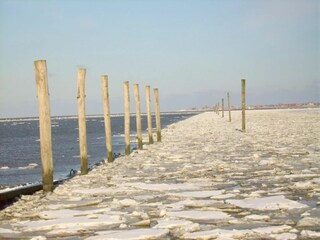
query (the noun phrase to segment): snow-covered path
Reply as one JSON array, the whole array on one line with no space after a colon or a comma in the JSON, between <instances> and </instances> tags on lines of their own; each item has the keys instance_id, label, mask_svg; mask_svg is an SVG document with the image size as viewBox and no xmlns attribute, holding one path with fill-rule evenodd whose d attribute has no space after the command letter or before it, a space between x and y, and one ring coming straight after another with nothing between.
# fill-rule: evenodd
<instances>
[{"instance_id":1,"label":"snow-covered path","mask_svg":"<svg viewBox=\"0 0 320 240\"><path fill-rule=\"evenodd\" d=\"M222 118L214 113L204 113L172 125L163 130L163 142L144 146L144 150L134 151L130 156L118 158L114 163L99 166L85 176L77 176L55 189L53 193L45 195L39 192L31 196L24 196L12 206L0 212L0 238L19 238L50 239L54 238L89 239L320 239L320 109L306 110L279 110L247 111L247 133L239 131L241 124L241 112L232 112L233 122L229 124L227 117Z\"/></svg>"}]
</instances>

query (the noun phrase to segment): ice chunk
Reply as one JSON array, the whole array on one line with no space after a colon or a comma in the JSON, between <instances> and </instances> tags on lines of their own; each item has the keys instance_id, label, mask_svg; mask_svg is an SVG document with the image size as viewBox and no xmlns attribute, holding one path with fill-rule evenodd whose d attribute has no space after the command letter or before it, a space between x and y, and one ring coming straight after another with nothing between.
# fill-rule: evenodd
<instances>
[{"instance_id":1,"label":"ice chunk","mask_svg":"<svg viewBox=\"0 0 320 240\"><path fill-rule=\"evenodd\" d=\"M218 190L214 191L194 191L186 192L172 193L168 194L171 195L180 197L184 197L201 198L207 198L218 195L222 194L225 191L221 190Z\"/></svg>"},{"instance_id":2,"label":"ice chunk","mask_svg":"<svg viewBox=\"0 0 320 240\"><path fill-rule=\"evenodd\" d=\"M136 183L129 183L126 185L139 189L154 191L169 191L186 190L196 190L200 187L189 184L154 184Z\"/></svg>"},{"instance_id":3,"label":"ice chunk","mask_svg":"<svg viewBox=\"0 0 320 240\"><path fill-rule=\"evenodd\" d=\"M293 240L297 239L297 234L291 233L284 233L280 234L273 234L270 236L275 238L275 240Z\"/></svg>"},{"instance_id":4,"label":"ice chunk","mask_svg":"<svg viewBox=\"0 0 320 240\"><path fill-rule=\"evenodd\" d=\"M231 198L237 196L235 194L229 193L228 194L224 194L210 197L213 199L226 199Z\"/></svg>"},{"instance_id":5,"label":"ice chunk","mask_svg":"<svg viewBox=\"0 0 320 240\"><path fill-rule=\"evenodd\" d=\"M169 230L165 229L155 229L151 228L153 229L138 229L119 231L109 231L97 232L98 236L95 236L87 238L87 240L95 240L99 239L108 240L121 240L125 239L127 240L131 240L156 239L160 239L165 237L169 234Z\"/></svg>"},{"instance_id":6,"label":"ice chunk","mask_svg":"<svg viewBox=\"0 0 320 240\"><path fill-rule=\"evenodd\" d=\"M171 229L173 228L182 227L193 224L193 222L184 220L158 220L158 224L154 226L154 228Z\"/></svg>"},{"instance_id":7,"label":"ice chunk","mask_svg":"<svg viewBox=\"0 0 320 240\"><path fill-rule=\"evenodd\" d=\"M10 229L0 228L0 239L2 238L6 239L17 238L22 237L21 233L17 231L14 231Z\"/></svg>"},{"instance_id":8,"label":"ice chunk","mask_svg":"<svg viewBox=\"0 0 320 240\"><path fill-rule=\"evenodd\" d=\"M65 203L57 204L52 204L47 206L47 209L54 210L59 210L63 208L76 208L90 206L97 205L101 203L103 201L99 199L97 200L89 200L71 201L70 202L66 201Z\"/></svg>"},{"instance_id":9,"label":"ice chunk","mask_svg":"<svg viewBox=\"0 0 320 240\"><path fill-rule=\"evenodd\" d=\"M260 215L252 214L254 215L249 215L244 217L244 219L249 220L258 221L262 221L269 220L270 218L269 216L265 215Z\"/></svg>"},{"instance_id":10,"label":"ice chunk","mask_svg":"<svg viewBox=\"0 0 320 240\"><path fill-rule=\"evenodd\" d=\"M197 221L206 222L210 223L225 220L229 220L233 218L229 215L223 212L215 211L203 211L191 210L189 211L184 211L172 212L168 212L167 215L172 217L188 219L188 220Z\"/></svg>"},{"instance_id":11,"label":"ice chunk","mask_svg":"<svg viewBox=\"0 0 320 240\"><path fill-rule=\"evenodd\" d=\"M219 229L215 229L213 230L205 231L201 231L197 232L184 234L183 239L195 239L199 240L216 239L216 238L221 239L233 239L233 237L238 238L244 237L248 234L250 234L253 232L249 230L229 230Z\"/></svg>"},{"instance_id":12,"label":"ice chunk","mask_svg":"<svg viewBox=\"0 0 320 240\"><path fill-rule=\"evenodd\" d=\"M118 216L114 216L102 215L95 219L82 216L83 217L70 217L62 218L51 220L45 220L25 222L14 225L17 227L21 227L23 231L27 232L42 231L50 231L56 229L66 229L76 227L85 227L83 228L110 226L115 226L119 225L125 221Z\"/></svg>"},{"instance_id":13,"label":"ice chunk","mask_svg":"<svg viewBox=\"0 0 320 240\"><path fill-rule=\"evenodd\" d=\"M287 225L282 225L280 226L273 226L263 227L252 229L254 232L261 234L264 234L279 233L287 232L293 228Z\"/></svg>"},{"instance_id":14,"label":"ice chunk","mask_svg":"<svg viewBox=\"0 0 320 240\"><path fill-rule=\"evenodd\" d=\"M230 199L232 200L226 200L227 203L243 208L247 208L259 210L270 210L289 209L287 210L298 208L304 208L308 207L307 205L291 200L287 199L282 195L278 196L274 196L261 198L249 198L241 200L236 200Z\"/></svg>"},{"instance_id":15,"label":"ice chunk","mask_svg":"<svg viewBox=\"0 0 320 240\"><path fill-rule=\"evenodd\" d=\"M297 226L300 227L309 227L320 226L320 218L314 217L305 217L303 218L298 222Z\"/></svg>"},{"instance_id":16,"label":"ice chunk","mask_svg":"<svg viewBox=\"0 0 320 240\"><path fill-rule=\"evenodd\" d=\"M100 214L105 213L110 211L110 208L96 208L98 209L88 210L76 210L68 209L54 210L44 211L39 213L39 216L44 219L49 219L64 218L72 216L83 216L95 214Z\"/></svg>"},{"instance_id":17,"label":"ice chunk","mask_svg":"<svg viewBox=\"0 0 320 240\"><path fill-rule=\"evenodd\" d=\"M307 230L303 230L302 232L301 230L301 237L309 239L320 239L320 232L316 231Z\"/></svg>"}]
</instances>

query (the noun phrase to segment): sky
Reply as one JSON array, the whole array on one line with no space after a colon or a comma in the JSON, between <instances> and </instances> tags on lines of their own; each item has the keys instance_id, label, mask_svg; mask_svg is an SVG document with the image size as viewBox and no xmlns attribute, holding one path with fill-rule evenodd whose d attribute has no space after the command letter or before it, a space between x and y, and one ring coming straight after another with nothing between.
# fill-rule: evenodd
<instances>
[{"instance_id":1,"label":"sky","mask_svg":"<svg viewBox=\"0 0 320 240\"><path fill-rule=\"evenodd\" d=\"M320 102L320 64L319 60L320 0L70 0L0 0L0 118L9 117L29 117L38 115L38 110L34 69L34 60L47 60L51 110L51 115L77 115L77 70L82 67L87 68L86 83L86 114L103 114L101 75L108 75L111 113L123 113L123 81L130 81L131 111L134 112L133 84L138 83L140 87L141 107L145 112L145 86L149 84L153 88L159 88L161 111L172 111L195 107L213 106L230 92L232 105L240 106L241 79L246 79L247 105L289 103Z\"/></svg>"}]
</instances>

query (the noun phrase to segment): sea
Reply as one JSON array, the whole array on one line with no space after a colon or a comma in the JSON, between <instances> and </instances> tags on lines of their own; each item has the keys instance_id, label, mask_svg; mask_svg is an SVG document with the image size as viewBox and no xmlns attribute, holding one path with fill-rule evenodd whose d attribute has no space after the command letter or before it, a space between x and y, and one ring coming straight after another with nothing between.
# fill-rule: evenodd
<instances>
[{"instance_id":1,"label":"sea","mask_svg":"<svg viewBox=\"0 0 320 240\"><path fill-rule=\"evenodd\" d=\"M0 190L2 191L13 187L22 186L29 184L40 183L42 178L41 173L40 143L39 134L39 122L38 118L17 118L13 119L0 119ZM59 117L52 117L51 121L52 131L52 139L54 175L54 180L66 179L72 171L79 171L80 166L78 118L74 116L63 116ZM106 149L104 123L103 116L87 116L86 122L87 130L88 164L90 168L100 163L106 159ZM124 117L121 115L115 115L111 117L113 151L116 156L124 153ZM188 118L198 113L193 112L175 112L171 113L161 113L161 127L164 128L169 125ZM132 115L130 120L131 136L131 149L137 148L136 129L136 118ZM143 133L147 134L147 117L143 114L141 117ZM153 125L155 128L155 118L153 115Z\"/></svg>"}]
</instances>

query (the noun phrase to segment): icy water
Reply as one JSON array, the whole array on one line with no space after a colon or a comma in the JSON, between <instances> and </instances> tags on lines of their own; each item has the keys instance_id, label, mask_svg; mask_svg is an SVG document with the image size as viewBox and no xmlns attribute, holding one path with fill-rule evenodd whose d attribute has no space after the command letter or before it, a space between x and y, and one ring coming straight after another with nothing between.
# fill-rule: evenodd
<instances>
[{"instance_id":1,"label":"icy water","mask_svg":"<svg viewBox=\"0 0 320 240\"><path fill-rule=\"evenodd\" d=\"M38 119L4 119L0 120L0 189L28 183L35 183L41 181L41 169L39 132ZM74 117L56 117L52 119L52 137L54 169L54 179L64 178L69 174L71 169L79 170L79 153L78 130L78 119ZM89 167L106 158L106 154L104 124L103 116L87 117L87 138L89 161ZM113 148L114 153L124 153L123 116L113 116L111 119L112 124ZM171 113L169 114L162 114L161 119L161 125L164 127L170 124L188 118L196 113ZM131 148L137 147L135 134L136 124L135 117L131 116ZM142 127L145 133L147 129L147 120L146 116L142 116ZM155 127L155 120L153 117L153 127Z\"/></svg>"}]
</instances>

